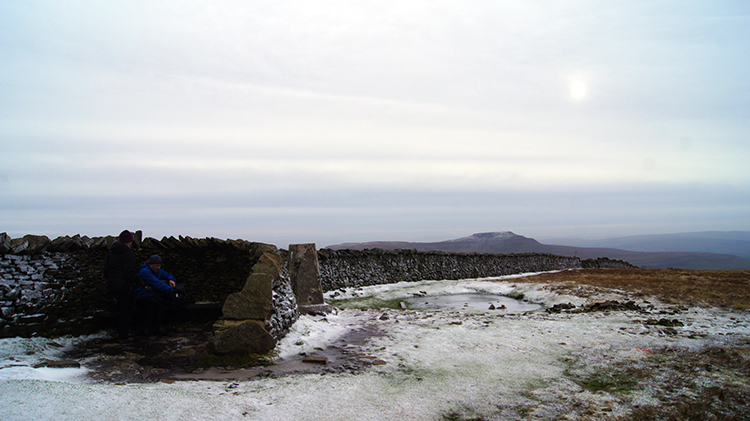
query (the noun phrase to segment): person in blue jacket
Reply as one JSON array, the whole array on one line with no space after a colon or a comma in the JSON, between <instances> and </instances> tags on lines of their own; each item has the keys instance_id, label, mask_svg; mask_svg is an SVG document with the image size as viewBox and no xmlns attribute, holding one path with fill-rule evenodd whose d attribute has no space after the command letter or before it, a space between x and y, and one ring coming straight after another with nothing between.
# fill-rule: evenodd
<instances>
[{"instance_id":1,"label":"person in blue jacket","mask_svg":"<svg viewBox=\"0 0 750 421\"><path fill-rule=\"evenodd\" d=\"M173 301L175 297L176 278L171 274L161 269L162 261L160 255L152 255L147 262L142 265L138 274L145 286L136 287L136 302L140 308L144 310L144 333L147 337L154 333L163 335L164 331L162 326L167 305Z\"/></svg>"}]
</instances>

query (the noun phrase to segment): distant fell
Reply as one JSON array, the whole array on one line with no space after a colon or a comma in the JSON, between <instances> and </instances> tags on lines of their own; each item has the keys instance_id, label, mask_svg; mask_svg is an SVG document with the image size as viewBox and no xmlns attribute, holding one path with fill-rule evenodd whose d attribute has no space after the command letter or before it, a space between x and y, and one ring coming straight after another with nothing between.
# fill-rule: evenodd
<instances>
[{"instance_id":1,"label":"distant fell","mask_svg":"<svg viewBox=\"0 0 750 421\"><path fill-rule=\"evenodd\" d=\"M614 238L591 240L563 238L543 240L547 243L580 247L613 248L631 251L646 252L690 252L724 254L733 255L750 260L750 231L706 231L704 232L694 232L620 237Z\"/></svg>"},{"instance_id":2,"label":"distant fell","mask_svg":"<svg viewBox=\"0 0 750 421\"><path fill-rule=\"evenodd\" d=\"M505 232L497 232L477 233L467 237L437 242L401 242L379 241L359 243L346 243L325 247L333 249L352 249L359 250L377 248L392 250L397 249L415 249L419 251L438 251L468 253L473 252L495 254L502 254L536 252L548 252L544 250L546 246L533 239L522 236L507 231Z\"/></svg>"},{"instance_id":3,"label":"distant fell","mask_svg":"<svg viewBox=\"0 0 750 421\"><path fill-rule=\"evenodd\" d=\"M612 247L585 247L570 245L561 245L543 244L534 239L519 235L509 231L478 233L457 239L434 242L414 242L380 241L357 243L346 243L325 247L332 249L353 249L358 250L378 248L391 250L400 249L413 249L419 251L439 251L465 253L509 254L518 253L546 253L564 256L575 256L585 259L591 259L604 257L616 260L624 260L636 266L648 268L673 268L703 270L731 270L750 269L750 259L731 254L703 252L703 251L663 250L669 243L664 243L658 251L645 251L629 250ZM701 250L699 244L695 243L692 247Z\"/></svg>"}]
</instances>

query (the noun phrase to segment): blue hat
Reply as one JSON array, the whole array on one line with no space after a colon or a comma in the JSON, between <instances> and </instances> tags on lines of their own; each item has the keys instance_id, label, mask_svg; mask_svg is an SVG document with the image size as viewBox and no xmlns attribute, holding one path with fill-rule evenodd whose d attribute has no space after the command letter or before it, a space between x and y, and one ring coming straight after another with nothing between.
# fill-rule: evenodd
<instances>
[{"instance_id":1,"label":"blue hat","mask_svg":"<svg viewBox=\"0 0 750 421\"><path fill-rule=\"evenodd\" d=\"M147 263L150 265L153 264L162 264L162 260L160 256L158 255L152 255L149 259Z\"/></svg>"}]
</instances>

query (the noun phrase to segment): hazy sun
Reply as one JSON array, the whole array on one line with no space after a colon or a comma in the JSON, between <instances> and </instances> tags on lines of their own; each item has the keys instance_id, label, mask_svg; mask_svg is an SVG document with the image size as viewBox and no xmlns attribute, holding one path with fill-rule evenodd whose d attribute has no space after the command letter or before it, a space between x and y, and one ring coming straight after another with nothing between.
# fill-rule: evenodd
<instances>
[{"instance_id":1,"label":"hazy sun","mask_svg":"<svg viewBox=\"0 0 750 421\"><path fill-rule=\"evenodd\" d=\"M582 99L586 96L587 90L585 83L581 81L574 81L571 83L570 90L571 98L576 101Z\"/></svg>"}]
</instances>

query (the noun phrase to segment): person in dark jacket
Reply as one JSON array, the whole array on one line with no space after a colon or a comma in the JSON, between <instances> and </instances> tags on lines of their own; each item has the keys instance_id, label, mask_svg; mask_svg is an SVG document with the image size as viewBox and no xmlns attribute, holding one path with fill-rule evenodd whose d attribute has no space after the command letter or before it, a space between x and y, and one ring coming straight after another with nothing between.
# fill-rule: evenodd
<instances>
[{"instance_id":1,"label":"person in dark jacket","mask_svg":"<svg viewBox=\"0 0 750 421\"><path fill-rule=\"evenodd\" d=\"M138 275L138 268L135 254L131 248L134 238L130 231L125 230L118 236L118 241L114 242L107 255L104 272L105 277L108 283L109 292L116 300L119 310L117 331L118 341L128 340L132 316L135 306L135 287L145 285Z\"/></svg>"},{"instance_id":2,"label":"person in dark jacket","mask_svg":"<svg viewBox=\"0 0 750 421\"><path fill-rule=\"evenodd\" d=\"M144 310L144 334L149 335L152 333L162 334L163 330L162 326L167 304L173 302L177 293L175 292L176 282L176 278L171 274L161 269L162 260L159 255L152 255L147 262L142 265L138 274L145 286L136 288L136 302L138 306Z\"/></svg>"}]
</instances>

